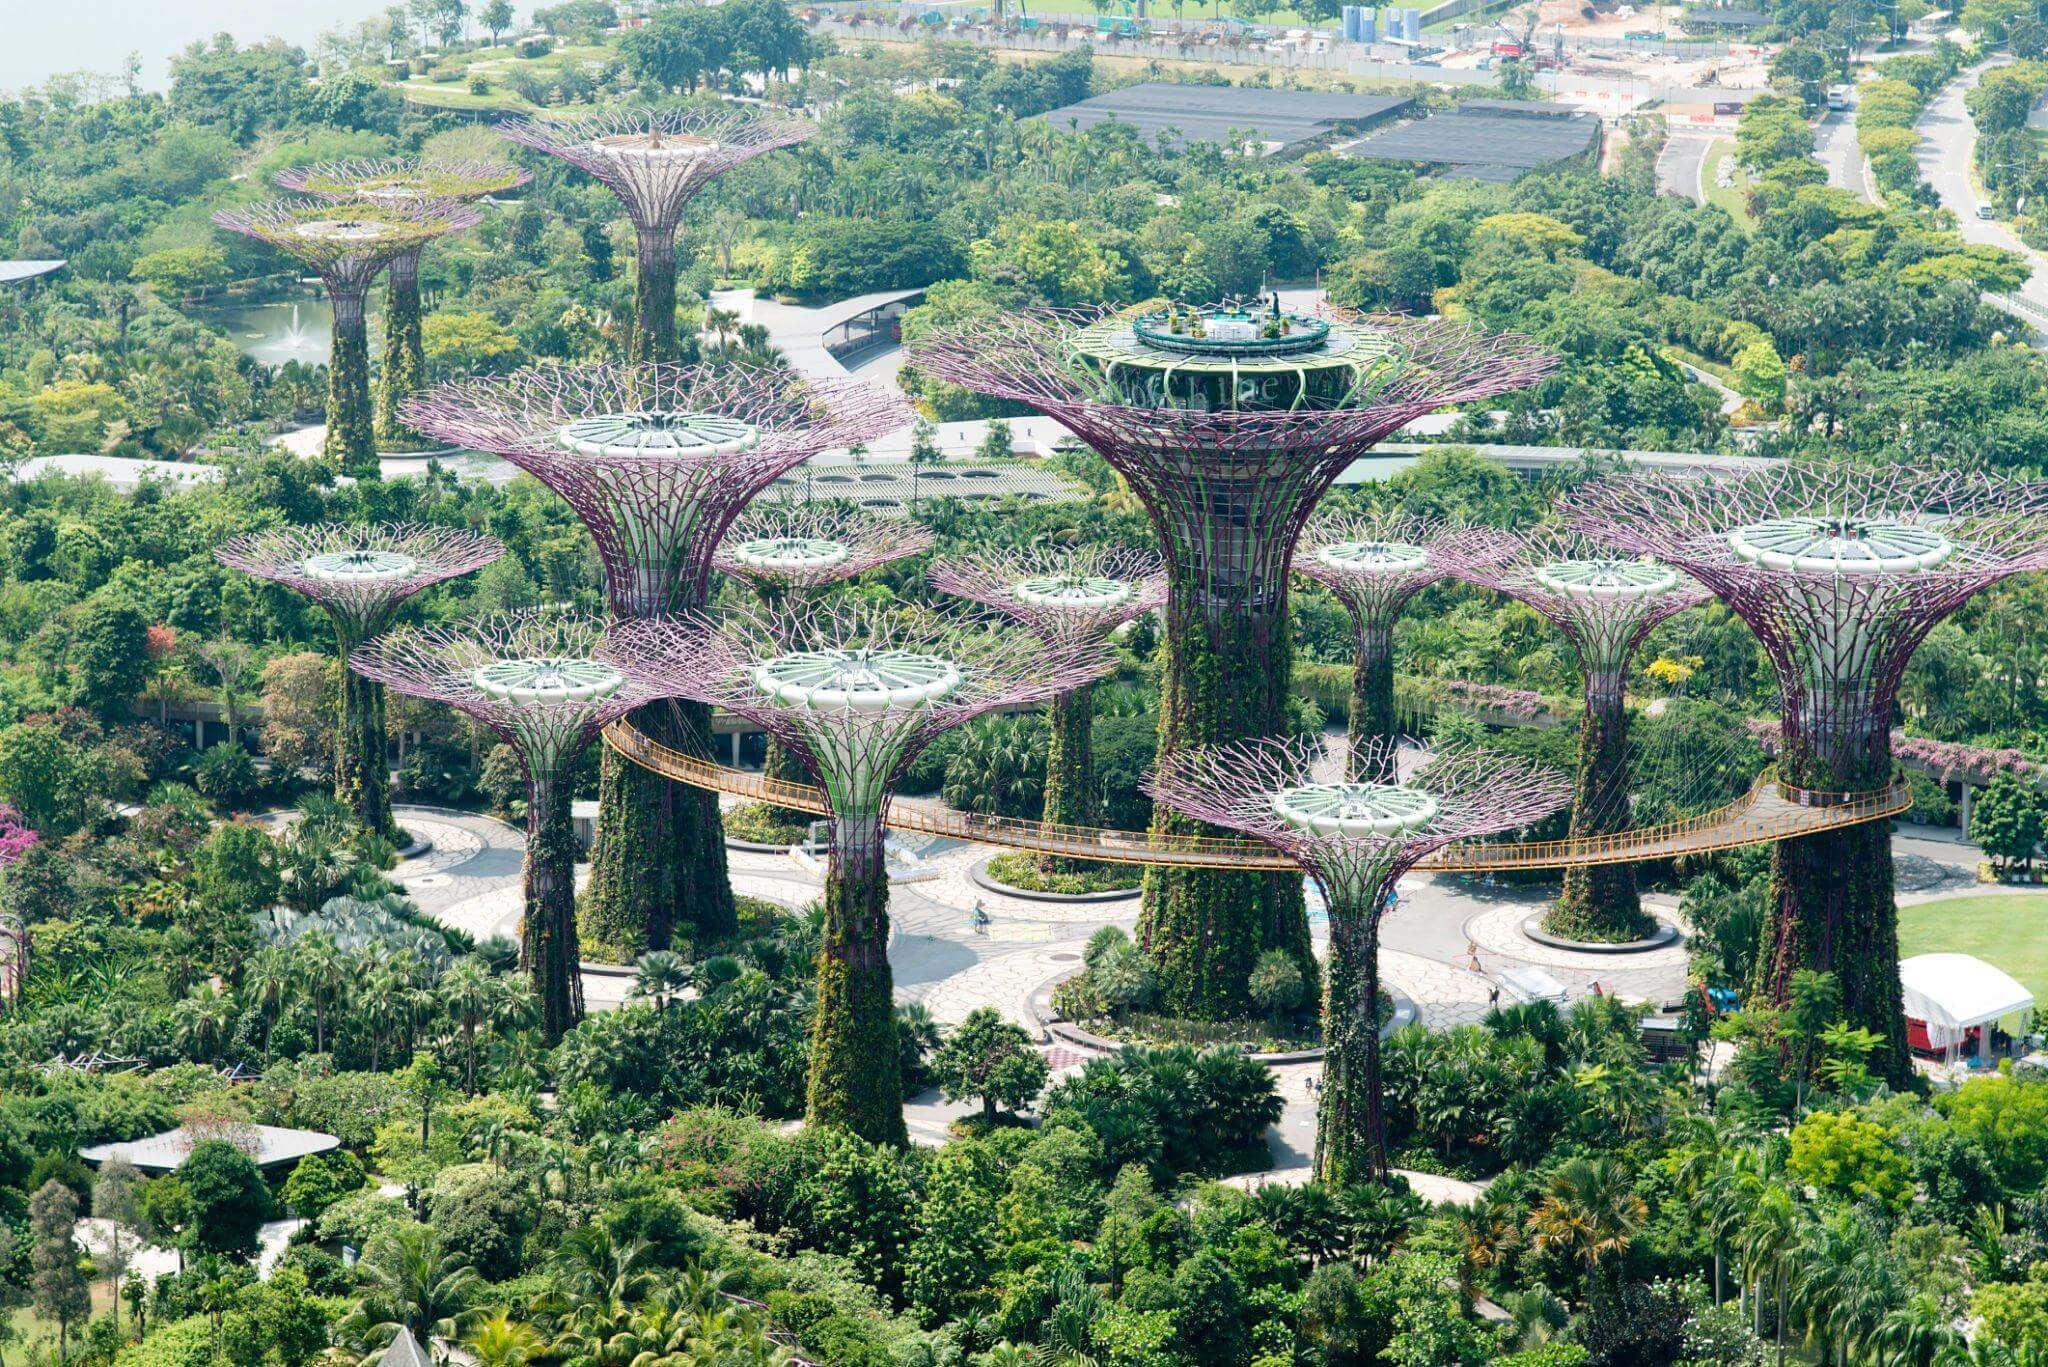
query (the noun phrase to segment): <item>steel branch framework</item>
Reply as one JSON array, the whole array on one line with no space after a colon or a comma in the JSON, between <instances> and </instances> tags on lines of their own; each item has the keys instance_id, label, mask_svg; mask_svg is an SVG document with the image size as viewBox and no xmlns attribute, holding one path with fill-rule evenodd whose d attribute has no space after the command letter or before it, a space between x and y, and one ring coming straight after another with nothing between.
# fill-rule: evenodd
<instances>
[{"instance_id":1,"label":"steel branch framework","mask_svg":"<svg viewBox=\"0 0 2048 1367\"><path fill-rule=\"evenodd\" d=\"M350 654L350 668L384 686L456 708L493 733L518 755L527 780L528 797L523 954L541 1004L544 1033L552 1042L582 1015L578 941L574 910L574 842L565 777L581 753L609 724L660 695L645 682L600 658L605 633L600 622L553 609L495 614L445 627L396 631L368 641Z\"/></svg>"},{"instance_id":2,"label":"steel branch framework","mask_svg":"<svg viewBox=\"0 0 2048 1367\"><path fill-rule=\"evenodd\" d=\"M808 1093L810 1121L843 1123L871 1140L904 1142L900 1081L894 1038L884 823L892 788L902 772L939 734L999 706L1046 700L1106 671L1114 658L1102 644L1076 639L1052 645L1019 632L848 602L811 601L774 610L627 622L615 630L611 658L656 689L728 709L769 730L817 776L829 799L833 841Z\"/></svg>"},{"instance_id":3,"label":"steel branch framework","mask_svg":"<svg viewBox=\"0 0 2048 1367\"><path fill-rule=\"evenodd\" d=\"M747 581L767 601L787 591L809 591L850 580L870 570L931 550L934 535L921 525L899 519L884 519L842 502L799 502L778 498L752 504L732 523L712 559L715 570Z\"/></svg>"},{"instance_id":4,"label":"steel branch framework","mask_svg":"<svg viewBox=\"0 0 2048 1367\"><path fill-rule=\"evenodd\" d=\"M934 564L926 577L935 589L982 605L1017 621L1042 639L1053 640L1077 633L1099 639L1165 604L1166 582L1159 555L1095 543L1076 546L1042 546L953 557Z\"/></svg>"},{"instance_id":5,"label":"steel branch framework","mask_svg":"<svg viewBox=\"0 0 2048 1367\"><path fill-rule=\"evenodd\" d=\"M1570 792L1563 776L1518 758L1469 749L1448 749L1428 757L1404 776L1396 746L1375 741L1353 758L1353 778L1337 784L1316 780L1324 753L1319 740L1267 739L1168 755L1145 782L1154 799L1206 824L1241 832L1277 847L1316 880L1329 906L1331 943L1324 1012L1327 1054L1316 1151L1317 1178L1335 1183L1385 1176L1386 1159L1378 1074L1379 990L1377 959L1379 923L1394 882L1426 856L1452 843L1526 826L1562 805Z\"/></svg>"}]
</instances>

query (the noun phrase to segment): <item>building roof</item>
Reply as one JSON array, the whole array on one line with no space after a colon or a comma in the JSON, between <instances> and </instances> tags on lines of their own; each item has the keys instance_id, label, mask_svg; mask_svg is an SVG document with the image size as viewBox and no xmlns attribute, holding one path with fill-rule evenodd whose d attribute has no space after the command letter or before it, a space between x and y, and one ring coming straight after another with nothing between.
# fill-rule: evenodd
<instances>
[{"instance_id":1,"label":"building roof","mask_svg":"<svg viewBox=\"0 0 2048 1367\"><path fill-rule=\"evenodd\" d=\"M189 1156L195 1139L190 1130L175 1129L134 1141L89 1146L79 1149L82 1160L95 1165L120 1157L145 1173L163 1174L177 1170ZM238 1126L233 1140L245 1149L260 1168L291 1163L338 1148L338 1137L318 1132L258 1125Z\"/></svg>"},{"instance_id":2,"label":"building roof","mask_svg":"<svg viewBox=\"0 0 2048 1367\"><path fill-rule=\"evenodd\" d=\"M1680 26L1686 28L1707 28L1750 29L1770 26L1772 21L1768 14L1754 9L1718 7L1696 7L1683 12L1679 19Z\"/></svg>"},{"instance_id":3,"label":"building roof","mask_svg":"<svg viewBox=\"0 0 2048 1367\"><path fill-rule=\"evenodd\" d=\"M1421 163L1445 168L1446 174L1463 178L1505 182L1529 171L1579 156L1593 147L1599 134L1599 116L1552 104L1473 99L1446 113L1409 121L1375 132L1338 150L1342 155L1376 161Z\"/></svg>"},{"instance_id":4,"label":"building roof","mask_svg":"<svg viewBox=\"0 0 2048 1367\"><path fill-rule=\"evenodd\" d=\"M1905 1015L1926 1024L1930 1041L1940 1048L1958 1042L1969 1028L1992 1023L2028 1010L2036 1004L2034 995L2004 972L1976 957L1958 953L1930 953L1903 959L1899 967Z\"/></svg>"},{"instance_id":5,"label":"building roof","mask_svg":"<svg viewBox=\"0 0 2048 1367\"><path fill-rule=\"evenodd\" d=\"M408 1328L401 1324L391 1343L379 1357L377 1367L434 1367L431 1359Z\"/></svg>"},{"instance_id":6,"label":"building roof","mask_svg":"<svg viewBox=\"0 0 2048 1367\"><path fill-rule=\"evenodd\" d=\"M49 475L65 475L84 478L99 478L116 491L131 492L145 481L156 480L180 487L217 480L222 474L219 466L198 462L176 462L86 453L71 453L31 457L14 470L16 483L27 483Z\"/></svg>"},{"instance_id":7,"label":"building roof","mask_svg":"<svg viewBox=\"0 0 2048 1367\"><path fill-rule=\"evenodd\" d=\"M1086 129L1109 121L1132 126L1148 141L1155 143L1170 129L1184 141L1227 142L1233 133L1252 133L1264 143L1269 154L1300 150L1337 132L1360 131L1412 107L1413 98L1398 96L1364 96L1315 91L1258 89L1247 87L1146 83L1103 93L1041 116L1058 129Z\"/></svg>"},{"instance_id":8,"label":"building roof","mask_svg":"<svg viewBox=\"0 0 2048 1367\"><path fill-rule=\"evenodd\" d=\"M25 259L21 260L0 260L0 284L9 284L32 280L51 274L63 268L67 263L62 259Z\"/></svg>"}]
</instances>

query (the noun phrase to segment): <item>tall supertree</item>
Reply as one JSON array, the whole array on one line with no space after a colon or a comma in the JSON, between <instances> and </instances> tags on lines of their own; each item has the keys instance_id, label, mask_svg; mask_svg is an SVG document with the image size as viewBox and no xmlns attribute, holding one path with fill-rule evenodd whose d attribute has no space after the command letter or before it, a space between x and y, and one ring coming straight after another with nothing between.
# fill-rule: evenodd
<instances>
[{"instance_id":1,"label":"tall supertree","mask_svg":"<svg viewBox=\"0 0 2048 1367\"><path fill-rule=\"evenodd\" d=\"M383 203L445 201L468 203L520 187L531 178L524 169L489 160L404 157L331 161L287 169L274 178L282 188L331 201L361 200ZM416 450L420 437L405 426L398 406L425 383L425 364L419 272L421 246L393 255L388 264L383 353L375 400L374 433L381 450Z\"/></svg>"},{"instance_id":2,"label":"tall supertree","mask_svg":"<svg viewBox=\"0 0 2048 1367\"><path fill-rule=\"evenodd\" d=\"M828 795L832 839L807 1090L808 1121L842 1124L872 1141L906 1142L888 945L889 897L884 841L887 808L900 775L937 736L997 707L1048 700L1109 669L1113 656L1102 644L1077 638L1055 643L981 622L963 622L848 601L814 601L759 614L747 612L625 623L614 631L616 659L655 686L733 711L776 735L812 773Z\"/></svg>"},{"instance_id":3,"label":"tall supertree","mask_svg":"<svg viewBox=\"0 0 2048 1367\"><path fill-rule=\"evenodd\" d=\"M1331 1185L1385 1178L1387 1165L1379 1067L1381 989L1378 968L1378 929L1392 888L1418 861L1450 842L1524 827L1561 806L1570 791L1564 776L1526 760L1477 750L1449 748L1425 758L1407 775L1400 774L1397 746L1374 740L1353 756L1353 777L1334 783L1316 780L1324 756L1320 741L1266 738L1210 749L1182 750L1165 757L1144 785L1156 801L1204 822L1270 842L1316 879L1329 911L1330 949L1324 989L1323 1024L1326 1050L1319 1109L1315 1175Z\"/></svg>"},{"instance_id":4,"label":"tall supertree","mask_svg":"<svg viewBox=\"0 0 2048 1367\"><path fill-rule=\"evenodd\" d=\"M1626 685L1631 658L1652 629L1666 618L1705 602L1709 594L1671 567L1648 558L1617 557L1612 550L1573 533L1553 530L1518 539L1502 533L1488 534L1495 546L1459 572L1463 578L1513 598L1546 618L1571 646L1580 664L1583 693L1575 787L1569 829L1574 840L1626 831L1631 824ZM1544 925L1553 934L1590 941L1618 942L1645 938L1656 926L1642 909L1632 864L1616 863L1566 868L1561 896L1545 916Z\"/></svg>"},{"instance_id":5,"label":"tall supertree","mask_svg":"<svg viewBox=\"0 0 2048 1367\"><path fill-rule=\"evenodd\" d=\"M505 612L431 629L402 629L367 641L349 656L352 670L407 695L447 703L492 732L518 755L527 783L522 955L541 1007L541 1025L552 1043L581 1018L583 1009L574 885L575 841L567 779L580 755L604 727L658 695L645 682L599 657L605 631L600 621L554 609Z\"/></svg>"},{"instance_id":6,"label":"tall supertree","mask_svg":"<svg viewBox=\"0 0 2048 1367\"><path fill-rule=\"evenodd\" d=\"M1444 322L1375 322L1284 314L1275 301L1269 309L1167 307L1150 311L1013 311L941 330L909 348L908 362L937 379L1034 408L1059 420L1105 457L1143 501L1164 551L1169 576L1160 742L1161 753L1284 733L1290 673L1287 619L1288 568L1301 527L1339 473L1404 423L1445 406L1484 398L1536 382L1555 362L1521 338L1487 336ZM1140 937L1158 969L1166 1008L1182 1014L1217 1018L1249 1011L1249 971L1262 949L1281 947L1311 969L1300 881L1267 874L1157 868L1148 874ZM1153 828L1169 834L1200 830L1186 815L1160 807Z\"/></svg>"},{"instance_id":7,"label":"tall supertree","mask_svg":"<svg viewBox=\"0 0 2048 1367\"><path fill-rule=\"evenodd\" d=\"M635 362L677 359L675 239L686 207L712 180L758 155L807 140L817 128L797 116L759 106L722 103L673 109L623 109L577 119L525 118L499 123L498 131L513 141L579 167L614 191L637 231L635 316L629 355Z\"/></svg>"},{"instance_id":8,"label":"tall supertree","mask_svg":"<svg viewBox=\"0 0 2048 1367\"><path fill-rule=\"evenodd\" d=\"M1778 675L1781 717L1780 778L1813 802L1884 789L1894 779L1890 733L1901 675L1926 634L1981 590L2009 576L2048 567L2048 484L1958 471L1788 460L1735 478L1625 476L1575 489L1565 503L1575 525L1601 541L1675 565L1701 582L1751 627ZM1897 1084L1909 1076L1898 969L1897 920L1889 824L1878 820L1782 841L1773 848L1773 899L1752 986L1756 999L1782 1004L1795 971L1814 968L1837 975L1850 1020L1877 1031L1886 1043L1877 1068Z\"/></svg>"},{"instance_id":9,"label":"tall supertree","mask_svg":"<svg viewBox=\"0 0 2048 1367\"><path fill-rule=\"evenodd\" d=\"M1046 546L958 557L935 563L927 577L935 588L1002 612L1050 643L1074 635L1103 640L1128 623L1163 606L1167 592L1163 562L1156 554L1088 544L1071 547ZM1053 700L1049 707L1043 821L1053 825L1085 827L1095 825L1099 813L1092 754L1092 728L1096 685L1092 680ZM1058 856L1044 856L1048 867L1071 868L1078 862Z\"/></svg>"},{"instance_id":10,"label":"tall supertree","mask_svg":"<svg viewBox=\"0 0 2048 1367\"><path fill-rule=\"evenodd\" d=\"M1354 665L1349 707L1348 737L1351 751L1362 754L1373 741L1389 746L1400 741L1394 686L1394 625L1407 604L1421 590L1485 562L1506 549L1497 538L1468 525L1389 509L1360 513L1320 513L1306 526L1292 564L1295 571L1332 592L1350 613L1354 632Z\"/></svg>"},{"instance_id":11,"label":"tall supertree","mask_svg":"<svg viewBox=\"0 0 2048 1367\"><path fill-rule=\"evenodd\" d=\"M496 538L464 530L418 524L324 524L307 527L284 527L235 537L214 552L222 564L285 586L321 605L331 617L343 666L334 776L335 798L350 808L365 828L393 839L400 835L392 817L383 689L346 668L348 655L368 637L386 629L403 602L432 585L473 572L501 558L506 549Z\"/></svg>"},{"instance_id":12,"label":"tall supertree","mask_svg":"<svg viewBox=\"0 0 2048 1367\"><path fill-rule=\"evenodd\" d=\"M818 451L868 441L902 425L907 415L897 399L854 381L813 381L785 372L738 367L653 365L540 368L440 385L407 402L406 421L441 441L498 455L530 473L569 503L588 528L604 565L609 605L619 621L684 612L706 603L714 551L741 510L780 476ZM730 935L736 924L716 795L654 776L607 750L602 759L600 824L593 866L590 932L612 945L667 947L678 928L700 943ZM686 700L652 705L634 724L673 747L711 757L709 708Z\"/></svg>"},{"instance_id":13,"label":"tall supertree","mask_svg":"<svg viewBox=\"0 0 2048 1367\"><path fill-rule=\"evenodd\" d=\"M219 227L261 240L321 275L334 311L325 454L347 474L375 476L378 472L368 356L366 296L374 275L399 256L413 255L435 238L474 226L481 219L476 207L447 200L397 199L358 199L336 202L316 198L274 201L247 208L216 211L211 220Z\"/></svg>"},{"instance_id":14,"label":"tall supertree","mask_svg":"<svg viewBox=\"0 0 2048 1367\"><path fill-rule=\"evenodd\" d=\"M844 502L774 499L753 503L733 525L714 554L714 569L747 582L763 606L774 609L790 597L814 593L848 581L872 569L930 550L935 540L929 530L906 519L880 517ZM763 772L770 780L801 782L802 769L772 732L767 737ZM808 821L806 814L769 805L769 815L781 824L794 825Z\"/></svg>"}]
</instances>

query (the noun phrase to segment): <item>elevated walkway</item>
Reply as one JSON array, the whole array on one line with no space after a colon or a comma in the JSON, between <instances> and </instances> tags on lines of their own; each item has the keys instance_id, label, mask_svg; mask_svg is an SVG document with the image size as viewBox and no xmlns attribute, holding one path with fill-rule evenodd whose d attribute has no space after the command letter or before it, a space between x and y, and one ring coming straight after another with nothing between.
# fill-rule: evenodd
<instances>
[{"instance_id":1,"label":"elevated walkway","mask_svg":"<svg viewBox=\"0 0 2048 1367\"><path fill-rule=\"evenodd\" d=\"M1671 859L1804 836L1899 815L1911 807L1911 793L1903 781L1883 790L1853 794L1821 793L1782 785L1768 769L1747 794L1723 807L1680 820L1599 837L1516 843L1462 842L1439 851L1420 866L1429 870L1472 873L1590 866ZM888 827L991 845L1095 861L1188 867L1287 870L1297 866L1263 842L1244 837L1183 835L1071 826L961 812L927 800L899 798L890 803L885 820ZM684 784L822 815L831 812L823 789L780 781L672 750L622 720L604 731L605 744L645 768Z\"/></svg>"}]
</instances>

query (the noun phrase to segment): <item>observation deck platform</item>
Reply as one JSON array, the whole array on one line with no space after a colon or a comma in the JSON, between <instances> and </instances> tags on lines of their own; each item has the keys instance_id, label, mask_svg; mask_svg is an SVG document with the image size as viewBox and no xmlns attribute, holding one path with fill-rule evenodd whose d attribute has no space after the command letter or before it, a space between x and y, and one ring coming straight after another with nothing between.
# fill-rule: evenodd
<instances>
[{"instance_id":1,"label":"observation deck platform","mask_svg":"<svg viewBox=\"0 0 2048 1367\"><path fill-rule=\"evenodd\" d=\"M1767 769L1747 793L1725 806L1679 820L1598 837L1514 843L1459 842L1421 861L1422 870L1471 873L1595 866L1676 858L1796 838L1900 815L1912 806L1906 783L1864 793L1824 793L1785 786ZM889 803L885 820L888 827L990 845L1101 862L1208 868L1291 870L1299 867L1264 842L1244 837L1184 835L1072 826L962 812L927 800L900 798ZM826 816L830 809L823 789L771 779L760 773L727 767L665 747L623 720L604 731L605 744L642 767L684 784Z\"/></svg>"}]
</instances>

